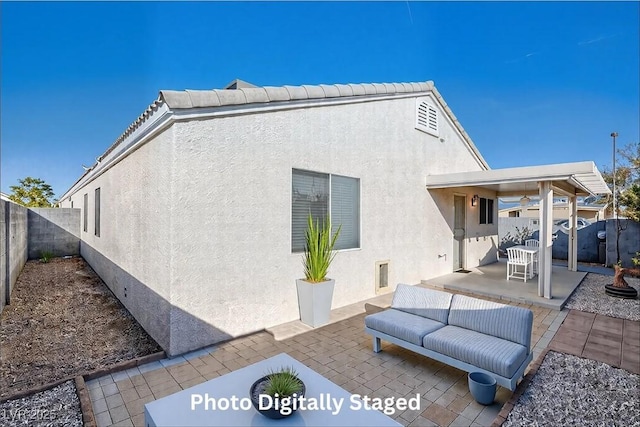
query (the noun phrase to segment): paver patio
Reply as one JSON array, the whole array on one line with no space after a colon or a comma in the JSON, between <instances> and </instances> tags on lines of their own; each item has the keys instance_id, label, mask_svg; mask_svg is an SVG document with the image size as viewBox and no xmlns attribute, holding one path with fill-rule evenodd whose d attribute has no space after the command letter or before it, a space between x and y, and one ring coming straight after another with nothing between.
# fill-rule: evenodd
<instances>
[{"instance_id":1,"label":"paver patio","mask_svg":"<svg viewBox=\"0 0 640 427\"><path fill-rule=\"evenodd\" d=\"M418 392L421 397L420 410L404 410L390 416L405 426L486 426L491 424L511 394L510 390L499 387L494 404L486 407L475 402L468 391L466 373L389 343L383 343L383 352L375 354L372 350L371 337L364 333L364 304L360 303L349 309L341 309L342 313L361 312L321 328L302 332L279 341L269 332L260 332L178 357L163 360L109 375L87 382L98 426L121 425L144 425L144 404L283 352L287 353L330 380L352 393L374 397L413 397ZM534 313L532 341L535 359L549 344L568 312L514 303L531 309ZM377 298L384 306L389 300L389 295ZM291 325L286 325L287 330L291 333Z\"/></svg>"},{"instance_id":2,"label":"paver patio","mask_svg":"<svg viewBox=\"0 0 640 427\"><path fill-rule=\"evenodd\" d=\"M550 347L554 350L603 362L611 366L624 369L640 375L640 322L610 317L597 314L571 310L552 341Z\"/></svg>"}]
</instances>

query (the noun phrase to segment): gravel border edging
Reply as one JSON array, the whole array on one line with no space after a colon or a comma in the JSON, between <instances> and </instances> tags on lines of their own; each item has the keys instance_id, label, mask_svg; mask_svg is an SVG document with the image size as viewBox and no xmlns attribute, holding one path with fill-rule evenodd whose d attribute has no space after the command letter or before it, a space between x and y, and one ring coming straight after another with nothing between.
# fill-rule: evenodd
<instances>
[{"instance_id":1,"label":"gravel border edging","mask_svg":"<svg viewBox=\"0 0 640 427\"><path fill-rule=\"evenodd\" d=\"M166 355L164 351L160 351L149 355L143 356L119 363L107 368L93 371L82 375L84 380L87 381L91 380L110 374L126 369L137 367L142 365L160 360L166 358Z\"/></svg>"},{"instance_id":2,"label":"gravel border edging","mask_svg":"<svg viewBox=\"0 0 640 427\"><path fill-rule=\"evenodd\" d=\"M7 397L0 398L0 404L4 403L10 400L15 400L19 399L38 393L45 391L58 386L68 381L72 381L76 378L74 376L70 376L47 384L29 389L20 391L14 394Z\"/></svg>"},{"instance_id":3,"label":"gravel border edging","mask_svg":"<svg viewBox=\"0 0 640 427\"><path fill-rule=\"evenodd\" d=\"M80 402L80 407L82 415L82 419L84 427L97 427L97 423L95 419L89 394L86 384L82 376L76 376L75 379L76 393Z\"/></svg>"}]
</instances>

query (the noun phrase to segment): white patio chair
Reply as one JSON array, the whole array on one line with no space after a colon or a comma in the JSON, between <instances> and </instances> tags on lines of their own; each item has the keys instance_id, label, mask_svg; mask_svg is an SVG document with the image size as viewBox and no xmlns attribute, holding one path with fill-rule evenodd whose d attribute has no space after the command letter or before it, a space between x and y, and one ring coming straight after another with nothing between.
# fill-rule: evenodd
<instances>
[{"instance_id":1,"label":"white patio chair","mask_svg":"<svg viewBox=\"0 0 640 427\"><path fill-rule=\"evenodd\" d=\"M508 259L507 264L507 281L511 278L523 279L526 284L529 273L529 269L532 268L532 263L527 253L523 249L517 248L507 248ZM519 267L523 267L523 271L519 270Z\"/></svg>"},{"instance_id":2,"label":"white patio chair","mask_svg":"<svg viewBox=\"0 0 640 427\"><path fill-rule=\"evenodd\" d=\"M536 275L538 272L538 267L539 259L538 254L539 250L539 240L533 239L529 239L525 240L525 247L537 248L538 252L535 253L533 257L533 271Z\"/></svg>"}]
</instances>

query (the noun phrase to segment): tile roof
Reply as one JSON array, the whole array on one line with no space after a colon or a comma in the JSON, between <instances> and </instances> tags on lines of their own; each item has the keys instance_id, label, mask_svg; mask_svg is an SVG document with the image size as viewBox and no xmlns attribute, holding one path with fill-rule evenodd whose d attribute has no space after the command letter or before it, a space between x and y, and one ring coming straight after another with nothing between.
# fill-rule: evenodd
<instances>
[{"instance_id":1,"label":"tile roof","mask_svg":"<svg viewBox=\"0 0 640 427\"><path fill-rule=\"evenodd\" d=\"M234 89L189 90L161 90L157 99L147 107L143 113L132 123L127 128L103 154L96 158L96 163L83 174L66 193L63 197L88 175L111 153L138 129L146 124L152 115L162 109L164 113L182 109L211 108L228 106L259 105L282 102L296 102L343 99L347 102L358 102L360 97L379 97L425 93L430 92L441 105L445 113L459 131L483 167L490 168L456 117L434 85L433 81L401 83L376 83L317 85L286 86L276 87L271 86L257 87L250 83L236 79L225 87Z\"/></svg>"},{"instance_id":2,"label":"tile roof","mask_svg":"<svg viewBox=\"0 0 640 427\"><path fill-rule=\"evenodd\" d=\"M103 159L163 105L167 105L170 109L180 109L201 108L276 102L281 102L329 98L352 97L378 95L390 95L431 91L435 90L433 81L405 83L377 83L291 86L274 87L270 86L258 87L244 87L252 84L239 80L235 80L226 87L232 86L239 81L235 89L187 90L178 91L174 90L161 90L158 97L120 136L97 160ZM439 100L447 107L438 93ZM448 113L453 117L452 113L447 106Z\"/></svg>"},{"instance_id":3,"label":"tile roof","mask_svg":"<svg viewBox=\"0 0 640 427\"><path fill-rule=\"evenodd\" d=\"M368 95L384 95L419 92L425 92L433 89L433 82L423 82L419 83L385 83L318 85L311 85L272 87L268 86L251 88L240 87L236 89L190 90L179 91L167 90L161 90L159 100L165 102L171 109L184 108L215 107L229 105L236 105L314 99L348 97Z\"/></svg>"}]
</instances>

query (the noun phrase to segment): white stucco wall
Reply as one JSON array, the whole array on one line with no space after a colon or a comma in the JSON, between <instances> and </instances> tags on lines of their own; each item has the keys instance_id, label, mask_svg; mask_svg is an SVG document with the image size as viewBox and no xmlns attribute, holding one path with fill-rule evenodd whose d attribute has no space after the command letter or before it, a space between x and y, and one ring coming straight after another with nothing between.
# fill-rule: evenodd
<instances>
[{"instance_id":1,"label":"white stucco wall","mask_svg":"<svg viewBox=\"0 0 640 427\"><path fill-rule=\"evenodd\" d=\"M84 193L88 194L88 224L86 233L83 225L84 211L81 215L81 254L120 300L150 334L163 348L169 345L171 263L172 259L170 235L171 223L170 197L173 151L173 132L170 128L149 143L144 145L113 167L71 196L74 207L84 210L83 201ZM100 237L95 236L95 188L100 188ZM63 205L71 206L70 200L65 200Z\"/></svg>"},{"instance_id":2,"label":"white stucco wall","mask_svg":"<svg viewBox=\"0 0 640 427\"><path fill-rule=\"evenodd\" d=\"M390 259L389 282L394 286L399 282L414 283L452 271L451 263L437 257L439 253L452 251L451 224L453 216L444 218L425 188L424 178L427 174L481 169L451 125L441 120L441 135L445 141L414 129L415 98L273 112L179 123L175 125L176 155L174 188L181 190L172 204L175 281L171 289L172 304L179 309L207 319L231 336L298 319L295 279L302 276L301 254L291 254L291 190L292 168L343 175L360 179L361 205L361 248L338 252L329 275L336 280L333 308L375 296L375 262ZM470 242L469 261L477 260L489 246L484 240L488 230L480 230L483 234L481 243Z\"/></svg>"},{"instance_id":3,"label":"white stucco wall","mask_svg":"<svg viewBox=\"0 0 640 427\"><path fill-rule=\"evenodd\" d=\"M415 129L415 98L387 100L275 111L178 122L73 195L74 207L82 207L82 194L89 192L89 230L83 234L84 244L98 252L85 251L92 259L105 258L94 266L116 294L170 354L176 354L214 342L299 318L295 279L302 277L301 254L291 254L291 181L293 168L360 178L361 248L339 252L328 274L336 280L333 309L375 296L375 261L389 260L389 282L392 290L398 282L417 283L452 271L453 194L466 194L469 211L471 196L479 191L462 189L428 192L425 188L425 175L482 169L440 107L440 138ZM466 267L487 263L497 246L497 210L494 214L494 225L479 226L476 213L467 211ZM102 187L101 238L93 235L93 196L95 187ZM170 325L157 317L167 317L164 308L152 314L153 304L136 301L148 297L149 291L171 304ZM107 266L110 262L127 272L111 278ZM123 297L126 274L137 294Z\"/></svg>"}]
</instances>

